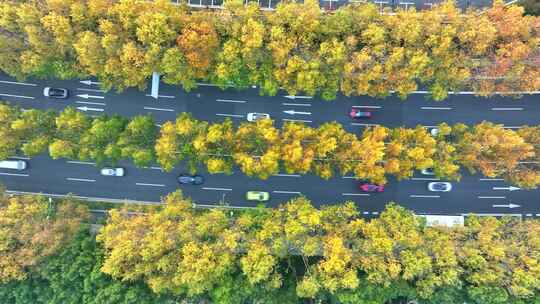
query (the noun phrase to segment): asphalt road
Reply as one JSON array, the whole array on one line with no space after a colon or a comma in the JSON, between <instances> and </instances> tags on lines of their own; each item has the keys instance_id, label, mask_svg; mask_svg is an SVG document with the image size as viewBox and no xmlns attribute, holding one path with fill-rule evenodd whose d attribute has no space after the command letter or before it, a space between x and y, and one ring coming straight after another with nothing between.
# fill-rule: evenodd
<instances>
[{"instance_id":1,"label":"asphalt road","mask_svg":"<svg viewBox=\"0 0 540 304\"><path fill-rule=\"evenodd\" d=\"M428 127L442 122L471 124L487 120L513 128L540 123L538 95L528 95L520 99L496 97L490 99L478 98L468 94L454 95L442 102L427 101L423 92L411 95L405 102L393 96L382 100L365 97L340 97L332 102L299 96L286 98L286 93L273 97L259 96L256 88L240 91L232 89L224 91L212 86L205 85L187 94L174 86L160 85L160 99L156 100L144 93L130 88L121 94L101 91L96 85L86 85L76 81L44 81L32 80L22 83L0 74L0 98L19 105L23 108L62 109L67 106L88 107L86 113L91 115L114 114L129 116L151 113L159 124L174 119L180 112L190 112L198 119L218 121L230 116L236 122L244 121L247 112L268 112L279 126L286 120L300 120L312 126L335 120L341 123L350 131L359 131L367 124L379 124L391 127L422 125ZM266 205L274 206L295 196L304 195L318 205L348 201L356 202L359 209L367 215L376 215L384 209L385 202L394 201L420 214L459 214L470 213L497 214L508 213L529 216L540 216L540 190L510 190L504 181L488 179L481 176L472 176L465 172L461 182L453 182L453 190L447 193L429 192L427 186L432 177L419 174L410 180L398 182L391 180L383 194L363 194L357 189L359 182L350 177L337 177L326 181L312 175L305 176L280 174L265 181L247 177L238 171L229 177L222 174L210 175L201 170L207 181L201 186L179 186L175 178L184 170L178 167L171 173L163 173L158 166L142 170L129 163L121 163L128 173L124 178L100 176L98 169L91 163L51 159L45 155L29 159L29 169L23 172L0 169L0 181L11 190L57 194L73 193L82 196L157 202L161 196L180 188L197 203L214 204L223 203L238 206L255 206L244 199L245 192L251 190L269 191L272 200ZM66 100L52 100L42 97L42 91L45 86L68 88L72 96ZM372 120L352 121L347 115L352 106L374 111ZM283 111L291 111L302 113L291 114ZM508 208L509 203L516 208Z\"/></svg>"}]
</instances>

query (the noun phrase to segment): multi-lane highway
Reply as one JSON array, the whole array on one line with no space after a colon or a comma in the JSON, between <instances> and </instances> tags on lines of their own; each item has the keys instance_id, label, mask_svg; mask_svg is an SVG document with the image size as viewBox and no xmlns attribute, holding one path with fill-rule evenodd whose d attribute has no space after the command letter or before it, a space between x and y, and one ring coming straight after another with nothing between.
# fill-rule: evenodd
<instances>
[{"instance_id":1,"label":"multi-lane highway","mask_svg":"<svg viewBox=\"0 0 540 304\"><path fill-rule=\"evenodd\" d=\"M212 121L219 121L229 117L237 122L245 121L245 115L250 112L269 113L278 126L288 120L296 120L314 126L330 121L339 121L347 130L360 132L366 125L379 124L391 127L422 125L428 127L442 122L471 124L487 120L513 128L540 123L538 95L529 95L517 100L500 97L488 99L474 97L470 94L457 94L442 102L427 101L425 92L417 92L404 101L391 97L381 100L365 97L351 97L339 96L337 100L330 102L302 96L289 96L285 93L272 97L260 97L256 88L240 91L232 89L224 91L206 84L187 94L179 88L162 84L158 101L146 93L131 89L119 94L101 91L95 84L84 84L77 81L47 81L29 80L22 83L1 74L0 79L0 98L25 108L55 109L60 110L68 106L76 107L90 115L117 114L128 116L151 113L159 124L173 119L182 112L191 112L195 118ZM201 172L207 179L202 186L181 186L182 190L197 202L208 204L226 203L237 206L254 206L243 199L245 192L251 190L268 191L271 196L270 207L301 194L309 198L317 205L351 200L357 202L359 209L367 214L375 215L383 209L386 202L394 201L421 214L505 213L540 216L540 190L517 190L501 180L465 174L460 182L453 182L453 190L447 193L427 191L427 184L434 178L419 174L410 180L398 182L391 180L383 194L361 193L357 188L358 182L349 176L333 178L327 181L311 175L306 176L279 174L264 181L247 177L237 170L233 175L211 175ZM29 169L19 173L0 168L0 181L11 190L57 194L73 193L85 197L158 201L160 197L180 187L176 180L183 168L177 168L170 173L162 172L158 166L146 169L135 168L131 163L121 163L128 174L124 177L102 177L93 163L50 159L47 155L29 159ZM44 99L42 92L45 85L70 89L71 97L65 100ZM352 106L373 111L374 118L362 121L353 121L347 115Z\"/></svg>"}]
</instances>

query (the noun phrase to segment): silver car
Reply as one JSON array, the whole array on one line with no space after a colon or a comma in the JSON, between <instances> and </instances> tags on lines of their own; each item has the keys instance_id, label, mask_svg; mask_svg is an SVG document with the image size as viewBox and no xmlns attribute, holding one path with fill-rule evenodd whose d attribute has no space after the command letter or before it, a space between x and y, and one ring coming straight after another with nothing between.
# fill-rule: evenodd
<instances>
[{"instance_id":1,"label":"silver car","mask_svg":"<svg viewBox=\"0 0 540 304\"><path fill-rule=\"evenodd\" d=\"M124 176L125 172L124 168L119 168L119 167L117 168L105 168L101 169L101 175L108 176L113 176L120 177Z\"/></svg>"},{"instance_id":2,"label":"silver car","mask_svg":"<svg viewBox=\"0 0 540 304\"><path fill-rule=\"evenodd\" d=\"M270 115L265 113L259 113L251 112L253 113L248 113L246 118L248 119L246 120L252 122L257 121L263 119L270 119Z\"/></svg>"},{"instance_id":3,"label":"silver car","mask_svg":"<svg viewBox=\"0 0 540 304\"><path fill-rule=\"evenodd\" d=\"M68 97L68 91L67 89L59 88L45 87L43 91L44 96L46 97L60 99L64 99Z\"/></svg>"},{"instance_id":4,"label":"silver car","mask_svg":"<svg viewBox=\"0 0 540 304\"><path fill-rule=\"evenodd\" d=\"M428 185L428 190L434 192L448 192L452 190L452 186L451 183L447 182L430 182Z\"/></svg>"}]
</instances>

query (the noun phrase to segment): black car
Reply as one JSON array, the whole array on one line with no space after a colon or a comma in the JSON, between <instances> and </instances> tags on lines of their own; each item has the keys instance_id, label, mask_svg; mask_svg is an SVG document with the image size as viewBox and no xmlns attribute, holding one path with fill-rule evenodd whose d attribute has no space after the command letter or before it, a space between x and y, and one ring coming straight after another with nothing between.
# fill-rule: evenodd
<instances>
[{"instance_id":1,"label":"black car","mask_svg":"<svg viewBox=\"0 0 540 304\"><path fill-rule=\"evenodd\" d=\"M64 99L68 97L68 90L66 89L59 88L45 87L43 91L44 96L47 97L51 98Z\"/></svg>"},{"instance_id":2,"label":"black car","mask_svg":"<svg viewBox=\"0 0 540 304\"><path fill-rule=\"evenodd\" d=\"M178 181L180 184L184 184L199 185L203 183L204 183L204 179L202 176L198 175L180 174L182 175L178 176Z\"/></svg>"}]
</instances>

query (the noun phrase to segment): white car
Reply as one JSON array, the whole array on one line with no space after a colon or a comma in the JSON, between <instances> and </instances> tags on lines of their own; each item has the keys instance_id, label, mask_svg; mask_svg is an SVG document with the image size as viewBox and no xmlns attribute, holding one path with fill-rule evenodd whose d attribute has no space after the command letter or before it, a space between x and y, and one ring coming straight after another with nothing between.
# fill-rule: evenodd
<instances>
[{"instance_id":1,"label":"white car","mask_svg":"<svg viewBox=\"0 0 540 304\"><path fill-rule=\"evenodd\" d=\"M123 168L104 168L102 169L101 170L101 175L108 176L115 176L120 177L124 176L125 172Z\"/></svg>"},{"instance_id":2,"label":"white car","mask_svg":"<svg viewBox=\"0 0 540 304\"><path fill-rule=\"evenodd\" d=\"M439 134L439 128L433 128L430 130L430 134L435 137Z\"/></svg>"},{"instance_id":3,"label":"white car","mask_svg":"<svg viewBox=\"0 0 540 304\"><path fill-rule=\"evenodd\" d=\"M248 113L246 118L248 119L246 120L252 122L257 121L263 119L270 119L270 115L265 113L261 113L251 112L253 113Z\"/></svg>"},{"instance_id":4,"label":"white car","mask_svg":"<svg viewBox=\"0 0 540 304\"><path fill-rule=\"evenodd\" d=\"M434 169L432 168L427 168L422 170L421 169L421 173L424 175L435 175Z\"/></svg>"},{"instance_id":5,"label":"white car","mask_svg":"<svg viewBox=\"0 0 540 304\"><path fill-rule=\"evenodd\" d=\"M434 192L448 192L452 190L452 186L451 183L447 182L430 182L428 185L428 190Z\"/></svg>"}]
</instances>

